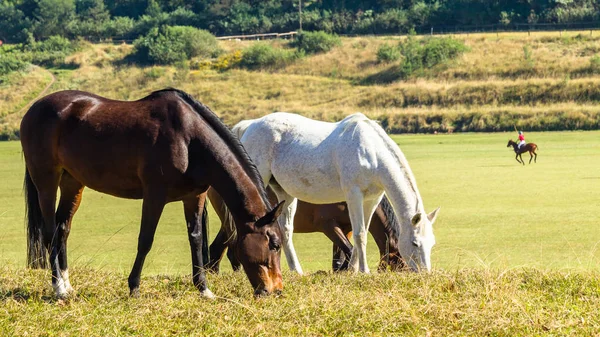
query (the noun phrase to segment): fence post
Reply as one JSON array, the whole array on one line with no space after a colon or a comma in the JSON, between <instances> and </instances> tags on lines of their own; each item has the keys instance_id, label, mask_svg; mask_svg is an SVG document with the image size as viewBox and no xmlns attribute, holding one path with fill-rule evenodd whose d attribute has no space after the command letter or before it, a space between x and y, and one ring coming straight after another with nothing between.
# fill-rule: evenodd
<instances>
[{"instance_id":1,"label":"fence post","mask_svg":"<svg viewBox=\"0 0 600 337\"><path fill-rule=\"evenodd\" d=\"M433 27L431 27L431 31L430 35L433 35Z\"/></svg>"}]
</instances>

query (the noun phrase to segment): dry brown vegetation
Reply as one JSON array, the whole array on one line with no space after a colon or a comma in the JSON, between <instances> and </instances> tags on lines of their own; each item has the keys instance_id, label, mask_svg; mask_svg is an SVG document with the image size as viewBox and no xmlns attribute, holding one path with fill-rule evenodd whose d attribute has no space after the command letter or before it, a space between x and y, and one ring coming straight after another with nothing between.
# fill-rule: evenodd
<instances>
[{"instance_id":1,"label":"dry brown vegetation","mask_svg":"<svg viewBox=\"0 0 600 337\"><path fill-rule=\"evenodd\" d=\"M511 130L515 124L529 130L594 129L600 125L600 110L595 103L599 99L600 49L600 33L580 32L539 32L530 34L520 33L455 35L455 39L463 40L470 50L457 60L428 69L420 78L402 78L397 69L402 60L389 64L377 63L376 50L384 43L396 46L404 37L355 37L343 39L343 45L328 53L306 57L290 65L271 71L250 71L233 69L222 72L169 67L140 67L126 64L121 61L132 49L129 45L89 45L68 60L81 66L77 69L57 71L58 80L51 90L74 89L85 90L116 99L128 100L141 98L153 90L173 86L183 89L210 106L229 124L275 111L290 111L325 120L337 120L348 114L359 111L383 121L389 132L475 131ZM33 72L15 77L0 88L0 93L21 93L9 100L1 100L3 116L16 113L23 102L34 95L35 88L41 88L44 79ZM254 41L222 41L222 47L230 52L248 47ZM0 120L4 128L15 129L19 116ZM276 46L285 47L287 41L271 41ZM497 115L488 118L490 111Z\"/></svg>"}]
</instances>

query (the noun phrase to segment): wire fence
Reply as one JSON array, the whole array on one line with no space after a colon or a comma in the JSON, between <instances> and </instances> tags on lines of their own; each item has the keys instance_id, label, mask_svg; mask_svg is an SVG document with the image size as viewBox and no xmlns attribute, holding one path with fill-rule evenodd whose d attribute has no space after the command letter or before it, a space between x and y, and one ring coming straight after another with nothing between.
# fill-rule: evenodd
<instances>
[{"instance_id":1,"label":"wire fence","mask_svg":"<svg viewBox=\"0 0 600 337\"><path fill-rule=\"evenodd\" d=\"M492 33L515 32L522 32L561 31L590 31L590 35L596 30L600 30L600 21L592 22L551 23L522 23L500 24L474 25L445 25L439 26L421 27L415 30L417 34L422 35L466 34L473 33ZM281 33L249 34L244 34L225 36L217 36L217 40L246 40L285 39L294 39L299 32L295 31ZM339 34L343 36L380 36L403 35L407 33L399 32L398 33L346 34ZM133 39L114 38L101 41L112 41L113 44L132 43ZM91 42L100 42L100 40L96 41L90 39Z\"/></svg>"},{"instance_id":2,"label":"wire fence","mask_svg":"<svg viewBox=\"0 0 600 337\"><path fill-rule=\"evenodd\" d=\"M422 27L416 30L418 34L422 35L429 34L433 35L440 34L459 34L472 33L517 32L550 31L585 31L589 30L591 32L600 29L600 21L594 22L584 22L562 23L522 23L500 24L476 25L450 25L440 26Z\"/></svg>"}]
</instances>

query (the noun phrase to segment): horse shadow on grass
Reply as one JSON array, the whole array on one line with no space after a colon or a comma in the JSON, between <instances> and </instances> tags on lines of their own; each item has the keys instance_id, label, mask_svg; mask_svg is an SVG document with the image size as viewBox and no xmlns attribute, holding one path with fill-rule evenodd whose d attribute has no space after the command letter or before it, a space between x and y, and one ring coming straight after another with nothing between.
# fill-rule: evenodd
<instances>
[{"instance_id":1,"label":"horse shadow on grass","mask_svg":"<svg viewBox=\"0 0 600 337\"><path fill-rule=\"evenodd\" d=\"M11 299L17 302L28 302L32 298L38 297L46 302L52 302L54 297L47 295L42 295L33 293L29 290L17 287L12 289L4 289L0 290L0 303Z\"/></svg>"}]
</instances>

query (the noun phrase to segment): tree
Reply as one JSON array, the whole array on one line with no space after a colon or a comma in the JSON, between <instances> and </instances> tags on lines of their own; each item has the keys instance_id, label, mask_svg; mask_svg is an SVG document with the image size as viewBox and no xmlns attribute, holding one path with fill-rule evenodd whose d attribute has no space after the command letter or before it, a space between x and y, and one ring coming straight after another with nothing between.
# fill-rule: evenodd
<instances>
[{"instance_id":1,"label":"tree","mask_svg":"<svg viewBox=\"0 0 600 337\"><path fill-rule=\"evenodd\" d=\"M75 5L74 0L37 0L37 7L34 13L36 24L34 35L37 39L41 39L56 35L64 36L65 32L64 27L68 23L75 17Z\"/></svg>"}]
</instances>

